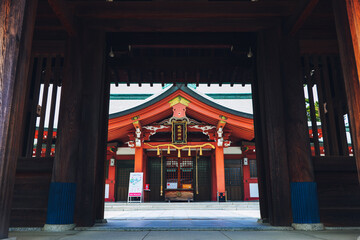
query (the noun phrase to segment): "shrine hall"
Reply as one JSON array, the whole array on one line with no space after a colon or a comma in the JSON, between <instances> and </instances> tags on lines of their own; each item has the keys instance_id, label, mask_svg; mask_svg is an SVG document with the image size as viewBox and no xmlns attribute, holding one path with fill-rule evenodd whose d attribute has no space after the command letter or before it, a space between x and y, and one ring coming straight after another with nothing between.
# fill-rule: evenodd
<instances>
[{"instance_id":1,"label":"shrine hall","mask_svg":"<svg viewBox=\"0 0 360 240\"><path fill-rule=\"evenodd\" d=\"M107 163L107 170L105 201L127 201L129 173L133 171L144 173L144 189L148 188L149 192L144 192L144 201L215 201L258 200L258 191L254 137L253 115L228 108L216 103L210 98L183 84L170 87L164 92L137 106L120 112L114 113L109 116Z\"/></svg>"},{"instance_id":2,"label":"shrine hall","mask_svg":"<svg viewBox=\"0 0 360 240\"><path fill-rule=\"evenodd\" d=\"M286 227L297 230L320 230L333 227L360 227L360 221L360 2L356 0L181 0L174 1L159 0L1 0L0 6L0 239L7 238L11 229L15 228L51 231L93 227L95 223L104 222L104 201L125 201L129 173L144 174L144 202L192 202L211 201L220 205L227 201L258 200L260 208L259 224ZM201 85L222 87L251 86L251 114L218 103L214 100L193 90L189 85ZM150 87L173 85L160 94L151 96L142 104L108 114L112 85L119 86L120 94L128 94L128 86ZM239 97L235 91L232 97Z\"/></svg>"}]
</instances>

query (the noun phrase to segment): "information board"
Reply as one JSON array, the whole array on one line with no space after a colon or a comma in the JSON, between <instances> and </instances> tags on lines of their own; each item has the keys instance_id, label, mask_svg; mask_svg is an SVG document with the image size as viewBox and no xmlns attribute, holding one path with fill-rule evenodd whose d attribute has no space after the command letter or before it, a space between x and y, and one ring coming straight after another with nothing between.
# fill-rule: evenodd
<instances>
[{"instance_id":1,"label":"information board","mask_svg":"<svg viewBox=\"0 0 360 240\"><path fill-rule=\"evenodd\" d=\"M130 173L129 182L129 187L128 198L128 202L142 202L143 198L143 173L141 172L132 172Z\"/></svg>"}]
</instances>

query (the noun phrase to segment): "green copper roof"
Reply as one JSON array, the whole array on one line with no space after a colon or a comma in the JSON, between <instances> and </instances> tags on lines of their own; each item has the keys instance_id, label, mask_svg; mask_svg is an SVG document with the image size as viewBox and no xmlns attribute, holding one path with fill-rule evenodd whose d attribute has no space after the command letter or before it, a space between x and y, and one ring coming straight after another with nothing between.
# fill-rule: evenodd
<instances>
[{"instance_id":1,"label":"green copper roof","mask_svg":"<svg viewBox=\"0 0 360 240\"><path fill-rule=\"evenodd\" d=\"M206 95L214 99L229 99L227 100L236 99L252 99L252 94L250 93L208 93ZM154 94L110 94L110 100L144 100L153 95Z\"/></svg>"}]
</instances>

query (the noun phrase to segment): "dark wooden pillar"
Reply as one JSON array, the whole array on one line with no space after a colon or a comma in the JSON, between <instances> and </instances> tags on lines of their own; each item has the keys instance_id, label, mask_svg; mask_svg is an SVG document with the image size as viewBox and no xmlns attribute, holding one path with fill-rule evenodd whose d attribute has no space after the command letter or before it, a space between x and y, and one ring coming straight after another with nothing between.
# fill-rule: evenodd
<instances>
[{"instance_id":1,"label":"dark wooden pillar","mask_svg":"<svg viewBox=\"0 0 360 240\"><path fill-rule=\"evenodd\" d=\"M37 0L33 1L27 1L23 0L15 1L5 0L0 2L0 43L1 47L0 66L0 166L0 238L6 238L8 234L9 222L15 176L15 172L17 160L20 154L23 133L25 98L28 87L27 74L28 76L34 26L37 4Z\"/></svg>"},{"instance_id":2,"label":"dark wooden pillar","mask_svg":"<svg viewBox=\"0 0 360 240\"><path fill-rule=\"evenodd\" d=\"M103 189L105 184L104 173L104 167L106 142L104 142L106 135L103 125L108 126L103 122L104 118L104 106L103 106L105 87L104 67L105 61L105 33L96 30L84 29L82 40L83 50L82 55L83 89L82 95L81 124L81 138L79 152L79 159L77 171L77 190L76 199L75 222L78 226L91 226L95 223L96 217L96 203L101 204L99 203L96 189L99 188ZM105 198L103 193L102 198Z\"/></svg>"},{"instance_id":3,"label":"dark wooden pillar","mask_svg":"<svg viewBox=\"0 0 360 240\"><path fill-rule=\"evenodd\" d=\"M320 222L316 183L314 180L314 172L311 157L309 131L307 123L305 100L303 86L303 79L301 69L301 58L299 48L299 41L295 38L284 36L282 39L281 49L283 81L284 110L285 114L287 154L291 187L293 222L295 228L308 227L315 229L323 228Z\"/></svg>"},{"instance_id":4,"label":"dark wooden pillar","mask_svg":"<svg viewBox=\"0 0 360 240\"><path fill-rule=\"evenodd\" d=\"M272 225L279 226L286 226L290 225L291 221L290 192L288 166L286 146L284 113L283 102L280 57L280 30L276 28L272 29L267 29L258 33L258 87L256 95L259 101L261 116L256 116L261 120L262 143L259 150L257 147L257 152L261 151L264 159L266 175L268 204L269 208L269 220Z\"/></svg>"},{"instance_id":5,"label":"dark wooden pillar","mask_svg":"<svg viewBox=\"0 0 360 240\"><path fill-rule=\"evenodd\" d=\"M86 28L80 28L76 35L69 37L65 58L64 77L60 107L58 137L56 148L52 182L50 188L46 229L51 230L55 227L59 230L65 230L76 226L90 226L95 223L97 206L104 203L97 195L101 194L104 199L104 166L107 125L106 114L108 110L104 104L105 84L104 71L105 33L92 30Z\"/></svg>"},{"instance_id":6,"label":"dark wooden pillar","mask_svg":"<svg viewBox=\"0 0 360 240\"><path fill-rule=\"evenodd\" d=\"M262 129L266 128L262 125L266 122L260 120L265 116L262 116L262 112L260 109L260 100L261 96L258 95L259 91L258 81L256 81L252 84L253 106L253 110L255 134L256 153L257 171L259 191L259 199L261 220L264 222L269 222L269 211L267 191L267 185L266 172L264 150L264 141L265 141Z\"/></svg>"},{"instance_id":7,"label":"dark wooden pillar","mask_svg":"<svg viewBox=\"0 0 360 240\"><path fill-rule=\"evenodd\" d=\"M356 0L333 0L333 6L337 33L339 45L340 55L344 78L349 113L350 125L351 126L352 144L356 160L359 183L360 181L360 82L359 78L360 70L360 31L359 27L360 23L360 3Z\"/></svg>"},{"instance_id":8,"label":"dark wooden pillar","mask_svg":"<svg viewBox=\"0 0 360 240\"><path fill-rule=\"evenodd\" d=\"M48 204L47 219L45 229L51 231L57 225L61 225L61 229L55 230L65 230L73 227L74 221L74 214L76 191L77 170L79 159L79 153L81 133L82 117L81 111L82 105L82 90L83 86L82 79L82 71L81 71L83 55L81 37L77 36L68 37L65 55L64 75L62 83L62 87L59 116L59 120L52 179L49 195Z\"/></svg>"},{"instance_id":9,"label":"dark wooden pillar","mask_svg":"<svg viewBox=\"0 0 360 240\"><path fill-rule=\"evenodd\" d=\"M105 183L105 170L106 170L105 166L106 162L107 146L108 129L109 111L110 85L105 75L105 83L103 84L104 90L103 102L102 109L100 126L101 130L100 134L99 151L99 155L97 159L96 186L96 220L101 222L104 218Z\"/></svg>"}]
</instances>

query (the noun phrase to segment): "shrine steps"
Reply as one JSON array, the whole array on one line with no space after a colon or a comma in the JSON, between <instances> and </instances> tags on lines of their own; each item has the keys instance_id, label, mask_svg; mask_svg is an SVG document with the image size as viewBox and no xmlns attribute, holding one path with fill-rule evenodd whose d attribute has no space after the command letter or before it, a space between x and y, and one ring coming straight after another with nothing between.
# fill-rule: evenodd
<instances>
[{"instance_id":1,"label":"shrine steps","mask_svg":"<svg viewBox=\"0 0 360 240\"><path fill-rule=\"evenodd\" d=\"M138 203L116 202L105 202L105 211L133 211L140 210L138 211L147 210L187 210L191 209L198 210L259 210L259 204L258 200L253 202L221 202L223 203L215 202L189 202L191 203L185 202L154 202Z\"/></svg>"}]
</instances>

